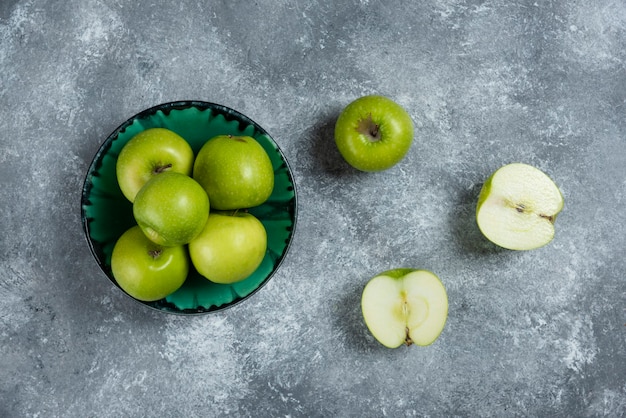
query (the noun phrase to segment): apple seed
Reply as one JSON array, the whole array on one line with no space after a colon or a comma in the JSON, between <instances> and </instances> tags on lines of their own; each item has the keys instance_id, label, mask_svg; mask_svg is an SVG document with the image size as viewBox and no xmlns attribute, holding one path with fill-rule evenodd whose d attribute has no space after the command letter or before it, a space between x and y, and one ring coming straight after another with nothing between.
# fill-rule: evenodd
<instances>
[{"instance_id":1,"label":"apple seed","mask_svg":"<svg viewBox=\"0 0 626 418\"><path fill-rule=\"evenodd\" d=\"M519 213L523 213L525 212L527 208L525 204L520 203L515 205L515 210ZM540 214L538 216L549 221L554 224L555 220L555 217L550 215Z\"/></svg>"},{"instance_id":2,"label":"apple seed","mask_svg":"<svg viewBox=\"0 0 626 418\"><path fill-rule=\"evenodd\" d=\"M549 215L540 214L539 216L544 219L546 219L552 223L554 224L555 222L555 216Z\"/></svg>"}]
</instances>

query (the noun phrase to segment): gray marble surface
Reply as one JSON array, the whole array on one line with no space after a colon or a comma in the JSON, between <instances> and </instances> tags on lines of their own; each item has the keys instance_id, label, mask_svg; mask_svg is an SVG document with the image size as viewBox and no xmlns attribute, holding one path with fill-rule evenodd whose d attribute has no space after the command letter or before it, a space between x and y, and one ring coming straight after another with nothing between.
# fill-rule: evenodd
<instances>
[{"instance_id":1,"label":"gray marble surface","mask_svg":"<svg viewBox=\"0 0 626 418\"><path fill-rule=\"evenodd\" d=\"M0 10L0 417L242 416L251 417L512 416L626 416L626 209L626 4L621 0L525 1L491 0L232 1L2 0ZM299 190L298 226L290 253L270 283L248 301L221 313L190 318L157 313L132 302L108 281L89 252L80 221L80 192L88 164L106 136L131 115L159 103L187 99L213 101L239 110L267 128L290 161ZM566 201L552 244L531 252L499 250L480 235L474 220L475 201L482 182L495 168L512 161L528 162L547 172L560 186ZM449 292L450 308L446 330L432 346L388 350L373 340L360 317L360 295L365 282L379 271L402 266L427 268L439 274ZM355 172L342 161L333 144L332 131L338 112L350 101L369 92L387 95L406 107L415 123L416 139L406 159L388 171L372 174Z\"/></svg>"}]
</instances>

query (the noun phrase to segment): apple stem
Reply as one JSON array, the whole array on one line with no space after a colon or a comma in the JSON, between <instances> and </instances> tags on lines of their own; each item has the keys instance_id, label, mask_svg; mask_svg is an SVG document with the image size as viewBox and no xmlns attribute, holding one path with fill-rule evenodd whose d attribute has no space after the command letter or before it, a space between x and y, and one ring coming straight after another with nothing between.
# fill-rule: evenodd
<instances>
[{"instance_id":1,"label":"apple stem","mask_svg":"<svg viewBox=\"0 0 626 418\"><path fill-rule=\"evenodd\" d=\"M366 119L362 119L359 123L357 130L362 134L367 136L370 142L377 142L381 140L380 133L380 125L375 123L372 118L371 112Z\"/></svg>"},{"instance_id":2,"label":"apple stem","mask_svg":"<svg viewBox=\"0 0 626 418\"><path fill-rule=\"evenodd\" d=\"M550 215L546 215L540 214L539 216L542 218L546 219L552 223L554 223L555 219L555 217Z\"/></svg>"},{"instance_id":3,"label":"apple stem","mask_svg":"<svg viewBox=\"0 0 626 418\"><path fill-rule=\"evenodd\" d=\"M412 345L413 343L413 342L409 335L409 329L407 326L405 329L406 336L405 339L405 344L407 347Z\"/></svg>"},{"instance_id":4,"label":"apple stem","mask_svg":"<svg viewBox=\"0 0 626 418\"><path fill-rule=\"evenodd\" d=\"M379 133L379 125L377 124L373 124L370 128L370 133L372 137L377 138Z\"/></svg>"},{"instance_id":5,"label":"apple stem","mask_svg":"<svg viewBox=\"0 0 626 418\"><path fill-rule=\"evenodd\" d=\"M161 255L162 251L161 249L153 249L148 251L148 254L154 259L158 258Z\"/></svg>"},{"instance_id":6,"label":"apple stem","mask_svg":"<svg viewBox=\"0 0 626 418\"><path fill-rule=\"evenodd\" d=\"M159 174L168 170L172 168L172 164L171 163L163 166L157 166L153 171L154 174Z\"/></svg>"},{"instance_id":7,"label":"apple stem","mask_svg":"<svg viewBox=\"0 0 626 418\"><path fill-rule=\"evenodd\" d=\"M246 140L243 138L239 136L234 136L230 134L229 133L228 138L238 142L246 143Z\"/></svg>"}]
</instances>

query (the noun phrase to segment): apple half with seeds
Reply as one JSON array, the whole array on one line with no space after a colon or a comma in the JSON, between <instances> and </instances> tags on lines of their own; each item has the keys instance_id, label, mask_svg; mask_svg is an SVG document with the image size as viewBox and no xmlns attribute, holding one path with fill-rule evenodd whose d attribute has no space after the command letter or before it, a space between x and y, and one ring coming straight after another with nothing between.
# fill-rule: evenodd
<instances>
[{"instance_id":1,"label":"apple half with seeds","mask_svg":"<svg viewBox=\"0 0 626 418\"><path fill-rule=\"evenodd\" d=\"M446 290L439 278L433 273L427 270L405 269L396 269L381 273L370 280L366 285L362 293L361 306L365 323L372 334L380 343L389 348L396 348L404 344L408 346L414 344L421 346L426 346L431 344L439 337L446 323L448 310L448 300Z\"/></svg>"},{"instance_id":2,"label":"apple half with seeds","mask_svg":"<svg viewBox=\"0 0 626 418\"><path fill-rule=\"evenodd\" d=\"M483 185L478 200L476 212L476 218L478 226L484 236L492 242L504 248L514 250L529 250L539 248L551 242L555 234L554 224L558 213L562 210L564 203L563 197L558 187L550 177L540 170L530 165L519 163L513 163L504 166L495 171Z\"/></svg>"}]
</instances>

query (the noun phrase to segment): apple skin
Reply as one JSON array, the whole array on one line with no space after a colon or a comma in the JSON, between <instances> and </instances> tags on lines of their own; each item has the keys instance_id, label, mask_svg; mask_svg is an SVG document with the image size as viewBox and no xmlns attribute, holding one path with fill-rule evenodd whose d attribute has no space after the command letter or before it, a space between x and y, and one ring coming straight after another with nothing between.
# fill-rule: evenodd
<instances>
[{"instance_id":1,"label":"apple skin","mask_svg":"<svg viewBox=\"0 0 626 418\"><path fill-rule=\"evenodd\" d=\"M521 251L537 249L546 245L553 240L555 233L555 222L564 205L564 199L557 185L547 174L535 167L524 163L512 163L503 166L492 173L484 183L480 191L476 207L476 222L483 235L490 241L503 248Z\"/></svg>"},{"instance_id":2,"label":"apple skin","mask_svg":"<svg viewBox=\"0 0 626 418\"><path fill-rule=\"evenodd\" d=\"M154 177L145 184L137 195L133 207L133 214L137 223L148 238L157 244L165 246L174 246L187 244L197 236L203 229L207 221L210 210L210 205L208 197L205 191L197 182L187 175L173 172L165 172Z\"/></svg>"},{"instance_id":3,"label":"apple skin","mask_svg":"<svg viewBox=\"0 0 626 418\"><path fill-rule=\"evenodd\" d=\"M364 320L371 333L380 343L389 348L396 348L402 345L413 345L426 346L431 344L439 337L447 321L448 307L447 293L440 279L433 273L427 270L403 268L382 272L369 280L364 289L361 300L361 307Z\"/></svg>"},{"instance_id":4,"label":"apple skin","mask_svg":"<svg viewBox=\"0 0 626 418\"><path fill-rule=\"evenodd\" d=\"M258 268L266 254L267 246L267 235L263 224L251 214L246 212L220 212L212 211L204 229L198 237L189 243L189 251L192 263L196 269L202 276L215 283L228 284L238 282L247 278Z\"/></svg>"},{"instance_id":5,"label":"apple skin","mask_svg":"<svg viewBox=\"0 0 626 418\"><path fill-rule=\"evenodd\" d=\"M260 205L268 199L274 189L274 170L269 156L260 144L253 137L245 136L219 135L208 140L202 147L196 157L193 170L193 178L201 184L207 192L213 208L219 210L226 210L248 208Z\"/></svg>"},{"instance_id":6,"label":"apple skin","mask_svg":"<svg viewBox=\"0 0 626 418\"><path fill-rule=\"evenodd\" d=\"M357 99L346 106L340 114L336 122L334 134L336 145L343 158L353 167L361 171L374 172L389 169L402 160L409 150L413 140L414 132L414 124L408 113L398 104L387 97L376 95L368 95Z\"/></svg>"},{"instance_id":7,"label":"apple skin","mask_svg":"<svg viewBox=\"0 0 626 418\"><path fill-rule=\"evenodd\" d=\"M173 131L163 128L150 128L135 135L121 150L116 163L116 175L121 191L129 201L134 202L135 196L147 181L157 174L168 171L191 175L194 161L194 153L189 143Z\"/></svg>"},{"instance_id":8,"label":"apple skin","mask_svg":"<svg viewBox=\"0 0 626 418\"><path fill-rule=\"evenodd\" d=\"M134 226L129 229L116 241L111 258L111 267L114 278L120 287L131 296L141 301L154 301L162 299L177 290L185 282L190 266L187 251L184 246L166 247L154 243L147 238L138 226Z\"/></svg>"}]
</instances>

